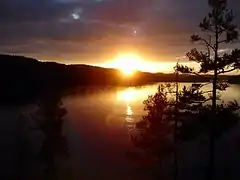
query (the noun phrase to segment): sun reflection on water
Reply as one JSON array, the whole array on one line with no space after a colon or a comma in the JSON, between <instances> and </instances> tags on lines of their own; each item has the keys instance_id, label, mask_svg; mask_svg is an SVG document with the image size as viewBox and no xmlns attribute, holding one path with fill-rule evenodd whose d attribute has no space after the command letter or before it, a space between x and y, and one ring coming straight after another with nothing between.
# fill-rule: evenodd
<instances>
[{"instance_id":1,"label":"sun reflection on water","mask_svg":"<svg viewBox=\"0 0 240 180\"><path fill-rule=\"evenodd\" d=\"M119 101L123 101L126 105L126 109L124 113L125 119L126 124L129 131L131 131L134 127L134 125L133 110L132 105L133 101L135 101L137 100L137 96L138 92L136 89L132 88L127 88L127 89L120 91L117 93L117 98Z\"/></svg>"},{"instance_id":2,"label":"sun reflection on water","mask_svg":"<svg viewBox=\"0 0 240 180\"><path fill-rule=\"evenodd\" d=\"M124 104L126 107L124 113L124 119L126 124L129 131L133 130L135 123L138 119L135 119L137 115L135 114L142 110L142 103L144 99L146 99L150 92L148 88L141 89L139 88L135 88L131 87L131 88L124 89L117 92L117 100ZM140 108L136 108L136 106L138 107ZM133 112L136 111L138 112Z\"/></svg>"},{"instance_id":3,"label":"sun reflection on water","mask_svg":"<svg viewBox=\"0 0 240 180\"><path fill-rule=\"evenodd\" d=\"M128 103L126 110L126 114L125 121L127 125L128 130L130 131L134 129L134 121L132 108Z\"/></svg>"},{"instance_id":4,"label":"sun reflection on water","mask_svg":"<svg viewBox=\"0 0 240 180\"><path fill-rule=\"evenodd\" d=\"M128 116L128 120L131 121L132 119L133 112L131 106L129 105L127 105L126 114Z\"/></svg>"},{"instance_id":5,"label":"sun reflection on water","mask_svg":"<svg viewBox=\"0 0 240 180\"><path fill-rule=\"evenodd\" d=\"M132 89L125 89L127 90L119 91L117 94L117 99L119 100L126 101L128 104L131 100L132 102L132 100L134 96L134 90Z\"/></svg>"},{"instance_id":6,"label":"sun reflection on water","mask_svg":"<svg viewBox=\"0 0 240 180\"><path fill-rule=\"evenodd\" d=\"M117 92L117 99L120 101L125 101L127 104L139 101L141 101L142 97L141 96L143 95L142 92L139 92L141 91L135 88L128 88Z\"/></svg>"}]
</instances>

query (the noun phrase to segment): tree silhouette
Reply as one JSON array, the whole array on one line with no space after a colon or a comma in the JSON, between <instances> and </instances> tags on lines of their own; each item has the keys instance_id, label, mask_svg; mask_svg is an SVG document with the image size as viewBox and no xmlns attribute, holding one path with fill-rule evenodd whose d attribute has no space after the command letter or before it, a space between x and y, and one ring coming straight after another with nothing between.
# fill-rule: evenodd
<instances>
[{"instance_id":1,"label":"tree silhouette","mask_svg":"<svg viewBox=\"0 0 240 180\"><path fill-rule=\"evenodd\" d=\"M165 157L173 155L174 159L174 179L178 179L178 146L187 141L194 140L202 136L208 135L210 125L211 121L210 120L213 115L212 107L206 103L211 97L206 96L204 91L201 90L202 84L194 84L189 87L184 86L181 90L176 92L177 88L174 84L159 85L157 92L153 95L149 96L143 103L146 114L140 121L136 123L135 132L131 137L133 144L137 147L144 150L145 153L157 161L161 169ZM234 101L227 104L218 104L216 108L216 114L218 121L215 128L215 138L220 137L225 132L237 125L239 118L238 114L236 113L240 108L237 102ZM175 92L177 97L175 99Z\"/></svg>"},{"instance_id":2,"label":"tree silhouette","mask_svg":"<svg viewBox=\"0 0 240 180\"><path fill-rule=\"evenodd\" d=\"M156 163L159 164L159 167L162 168L162 162L166 155L167 154L171 154L173 151L173 145L172 138L174 129L173 122L171 118L166 116L174 105L171 100L168 99L168 95L172 92L172 85L168 84L169 85L160 85L157 90L157 92L153 95L148 96L148 98L143 102L144 106L144 110L147 112L146 116L143 116L141 120L137 123L135 128L136 132L131 137L133 144L137 147L144 150L148 155L157 161Z\"/></svg>"},{"instance_id":3,"label":"tree silhouette","mask_svg":"<svg viewBox=\"0 0 240 180\"><path fill-rule=\"evenodd\" d=\"M183 126L187 125L187 120L195 114L194 109L197 110L203 105L193 105L193 103L206 101L204 96L203 96L202 92L197 89L184 87L180 92L176 91L177 87L173 84L159 85L157 92L153 95L149 96L144 102L144 109L147 114L143 116L142 120L137 123L135 130L138 132L132 136L132 140L135 146L142 149L149 155L155 158L160 166L161 168L164 158L168 155L174 155L175 179L177 179L178 175L178 167L177 146L179 142L184 141L189 139L194 135L189 132L183 130L187 129ZM176 99L174 95L176 93L177 97Z\"/></svg>"},{"instance_id":4,"label":"tree silhouette","mask_svg":"<svg viewBox=\"0 0 240 180\"><path fill-rule=\"evenodd\" d=\"M236 26L234 23L234 16L232 11L228 7L227 0L209 0L209 5L211 10L208 14L198 26L205 35L194 34L191 37L192 42L198 42L205 46L206 51L199 51L195 48L188 52L187 56L189 60L199 63L201 68L200 68L199 72L195 72L193 68L181 66L178 67L178 71L185 73L191 73L199 75L201 73L213 73L212 86L212 106L211 106L213 118L210 119L210 134L209 139L210 144L209 149L210 153L209 158L209 179L213 179L213 174L215 151L215 147L214 143L215 139L215 126L217 118L217 89L220 87L228 87L218 80L218 75L229 72L233 71L240 68L240 50L236 49L229 53L225 52L221 53L222 44L227 44L231 43L238 38L238 31Z\"/></svg>"}]
</instances>

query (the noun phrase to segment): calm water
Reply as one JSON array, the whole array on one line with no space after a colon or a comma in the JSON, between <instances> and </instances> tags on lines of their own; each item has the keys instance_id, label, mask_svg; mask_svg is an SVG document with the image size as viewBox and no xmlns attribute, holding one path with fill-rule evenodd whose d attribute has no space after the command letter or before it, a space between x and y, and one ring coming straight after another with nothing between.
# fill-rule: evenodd
<instances>
[{"instance_id":1,"label":"calm water","mask_svg":"<svg viewBox=\"0 0 240 180\"><path fill-rule=\"evenodd\" d=\"M130 176L131 170L136 165L126 158L126 152L133 148L129 138L129 131L133 126L134 122L138 121L144 114L142 102L150 95L155 93L157 88L158 84L140 87L119 88L112 90L110 89L99 92L94 92L94 90L88 90L92 92L81 95L70 96L64 99L64 104L68 111L67 119L71 127L70 140L75 149L72 153L75 158L76 167L81 167L84 161L84 168L88 168L86 172L86 177L89 177L89 169L94 170L99 177L101 173L105 177L116 174L120 177L126 173ZM225 101L230 100L236 100L240 101L240 85L232 85L227 91L222 93L222 97ZM206 91L211 87L210 85L205 87ZM186 83L180 85L191 85Z\"/></svg>"},{"instance_id":2,"label":"calm water","mask_svg":"<svg viewBox=\"0 0 240 180\"><path fill-rule=\"evenodd\" d=\"M69 142L69 152L71 156L67 163L74 175L82 179L144 179L144 176L136 172L137 163L127 158L125 153L130 151L134 148L131 143L129 137L129 132L132 128L134 123L144 114L142 102L150 95L155 93L157 88L158 84L144 86L135 88L131 87L127 88L104 89L97 92L94 88L88 89L85 93L81 93L63 98L63 104L68 112L65 123L64 130ZM2 122L0 127L1 147L0 159L2 159L0 177L4 174L5 176L12 173L14 169L15 155L14 135L16 120L21 112L25 111L29 108L23 107L8 107L0 109L0 113L2 118ZM222 93L222 97L225 101L237 99L240 103L240 85L232 85L226 92ZM181 86L186 85L191 85L190 84L181 84ZM205 88L209 90L210 86Z\"/></svg>"}]
</instances>

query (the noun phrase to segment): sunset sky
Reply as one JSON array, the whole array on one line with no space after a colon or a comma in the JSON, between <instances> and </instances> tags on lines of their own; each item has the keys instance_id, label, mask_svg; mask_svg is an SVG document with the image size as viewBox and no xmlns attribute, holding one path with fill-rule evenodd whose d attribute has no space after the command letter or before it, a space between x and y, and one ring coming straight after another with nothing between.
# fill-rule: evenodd
<instances>
[{"instance_id":1,"label":"sunset sky","mask_svg":"<svg viewBox=\"0 0 240 180\"><path fill-rule=\"evenodd\" d=\"M177 57L183 57L192 46L189 40L189 36L193 33L197 32L197 25L203 18L208 10L207 0L0 0L0 53L18 54L33 57L42 60L54 61L71 64L74 63L80 63L103 66L108 62L115 58L119 54L132 54L140 56L143 60L147 62L146 66L154 66L156 71L168 71L175 62ZM240 4L240 0L229 0L230 7L232 7L237 17L236 22L240 22ZM230 49L240 45L235 44L228 47L221 47Z\"/></svg>"}]
</instances>

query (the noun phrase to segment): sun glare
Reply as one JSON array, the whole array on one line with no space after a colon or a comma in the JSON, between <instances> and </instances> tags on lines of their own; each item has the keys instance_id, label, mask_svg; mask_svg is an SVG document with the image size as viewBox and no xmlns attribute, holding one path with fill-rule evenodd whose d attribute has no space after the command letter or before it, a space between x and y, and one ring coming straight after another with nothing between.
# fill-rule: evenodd
<instances>
[{"instance_id":1,"label":"sun glare","mask_svg":"<svg viewBox=\"0 0 240 180\"><path fill-rule=\"evenodd\" d=\"M112 63L114 68L116 68L122 71L124 75L130 76L134 74L135 72L135 71L139 70L139 65L140 67L142 63L142 59L139 56L130 54L122 54L124 55L119 55L114 59Z\"/></svg>"},{"instance_id":2,"label":"sun glare","mask_svg":"<svg viewBox=\"0 0 240 180\"><path fill-rule=\"evenodd\" d=\"M136 90L132 88L128 88L128 89L121 91L120 90L117 94L117 98L120 100L122 100L128 103L132 101L136 98L137 94L137 91Z\"/></svg>"},{"instance_id":3,"label":"sun glare","mask_svg":"<svg viewBox=\"0 0 240 180\"><path fill-rule=\"evenodd\" d=\"M161 62L151 61L147 60L141 56L138 55L133 53L123 53L119 54L114 58L102 64L103 67L108 68L113 68L118 69L121 71L124 76L129 77L134 76L134 73L137 71L148 72L155 73L159 72L168 73L172 72L174 65L175 67L175 62Z\"/></svg>"}]
</instances>

